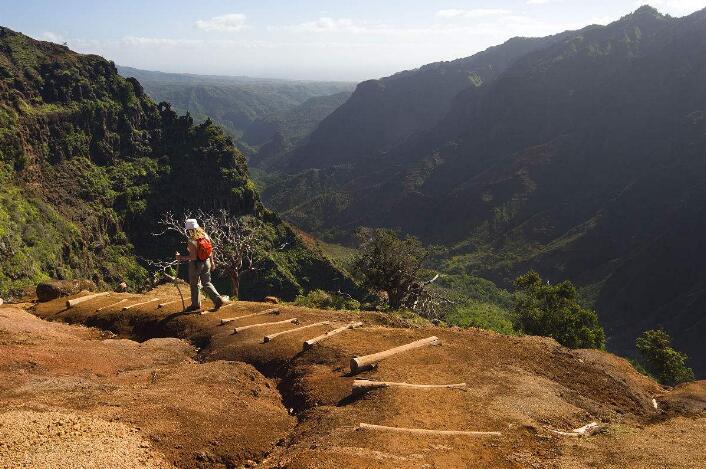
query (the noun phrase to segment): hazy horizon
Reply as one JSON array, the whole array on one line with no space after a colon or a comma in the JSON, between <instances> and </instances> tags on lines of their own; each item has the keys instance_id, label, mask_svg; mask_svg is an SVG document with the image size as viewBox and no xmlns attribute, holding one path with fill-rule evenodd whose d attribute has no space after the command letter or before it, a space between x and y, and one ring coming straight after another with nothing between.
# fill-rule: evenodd
<instances>
[{"instance_id":1,"label":"hazy horizon","mask_svg":"<svg viewBox=\"0 0 706 469\"><path fill-rule=\"evenodd\" d=\"M26 0L20 4L6 6L0 17L0 24L39 39L62 43L79 52L99 54L123 66L162 72L300 80L357 81L384 76L434 62L466 57L516 36L544 36L593 24L607 24L637 9L644 1L625 0L582 2L575 0L438 1L432 4L419 0L391 1L381 5L369 0L362 0L354 5L333 5L322 0L304 0L295 5L268 0L255 1L207 0L202 2L158 1L144 5L135 0L106 4L80 0L58 3L45 0ZM667 15L684 16L706 6L706 0L657 0L648 3Z\"/></svg>"}]
</instances>

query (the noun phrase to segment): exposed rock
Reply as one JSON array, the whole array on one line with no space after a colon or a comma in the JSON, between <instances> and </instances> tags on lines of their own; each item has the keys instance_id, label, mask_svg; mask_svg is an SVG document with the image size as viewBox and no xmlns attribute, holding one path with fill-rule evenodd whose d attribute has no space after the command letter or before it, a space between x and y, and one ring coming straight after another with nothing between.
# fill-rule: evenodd
<instances>
[{"instance_id":1,"label":"exposed rock","mask_svg":"<svg viewBox=\"0 0 706 469\"><path fill-rule=\"evenodd\" d=\"M128 288L127 284L125 282L121 282L118 286L115 291L120 293L127 292Z\"/></svg>"},{"instance_id":2,"label":"exposed rock","mask_svg":"<svg viewBox=\"0 0 706 469\"><path fill-rule=\"evenodd\" d=\"M78 279L76 280L54 280L38 284L36 290L38 301L43 302L49 301L64 296L68 296L76 294L83 290L96 291L97 287L93 281L84 279Z\"/></svg>"},{"instance_id":3,"label":"exposed rock","mask_svg":"<svg viewBox=\"0 0 706 469\"><path fill-rule=\"evenodd\" d=\"M266 303L277 304L280 302L278 298L274 296L266 296L263 301Z\"/></svg>"}]
</instances>

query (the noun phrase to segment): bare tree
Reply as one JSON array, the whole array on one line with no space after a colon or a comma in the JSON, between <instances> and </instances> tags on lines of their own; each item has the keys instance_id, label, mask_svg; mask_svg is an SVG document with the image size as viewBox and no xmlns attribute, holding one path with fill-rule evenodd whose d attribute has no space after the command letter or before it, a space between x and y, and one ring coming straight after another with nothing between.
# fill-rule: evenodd
<instances>
[{"instance_id":1,"label":"bare tree","mask_svg":"<svg viewBox=\"0 0 706 469\"><path fill-rule=\"evenodd\" d=\"M160 260L142 259L151 267L155 270L154 276L152 279L152 286L155 286L165 279L173 282L180 296L183 308L186 309L184 297L178 282L178 271L179 261L173 259L168 261Z\"/></svg>"},{"instance_id":2,"label":"bare tree","mask_svg":"<svg viewBox=\"0 0 706 469\"><path fill-rule=\"evenodd\" d=\"M232 296L237 299L239 295L240 283L243 275L257 270L256 249L259 238L258 225L257 220L252 217L242 217L238 218L232 217L225 209L211 213L197 212L196 217L202 220L203 224L214 244L214 261L218 270L229 277L231 282Z\"/></svg>"},{"instance_id":3,"label":"bare tree","mask_svg":"<svg viewBox=\"0 0 706 469\"><path fill-rule=\"evenodd\" d=\"M183 221L189 218L197 218L211 239L214 247L213 253L214 269L223 275L227 275L231 281L232 297L237 299L239 294L241 279L247 273L257 270L259 262L256 257L257 245L261 238L258 221L253 217L248 216L240 217L235 217L225 210L206 212L200 210L195 213L186 213L182 219L178 219L170 212L165 213L160 221L163 231L154 235L159 236L170 232L174 232L184 235Z\"/></svg>"},{"instance_id":4,"label":"bare tree","mask_svg":"<svg viewBox=\"0 0 706 469\"><path fill-rule=\"evenodd\" d=\"M438 273L431 280L420 282L416 282L412 287L406 301L405 306L419 315L432 321L441 320L448 310L454 306L456 302L448 298L440 292L429 288L439 277Z\"/></svg>"}]
</instances>

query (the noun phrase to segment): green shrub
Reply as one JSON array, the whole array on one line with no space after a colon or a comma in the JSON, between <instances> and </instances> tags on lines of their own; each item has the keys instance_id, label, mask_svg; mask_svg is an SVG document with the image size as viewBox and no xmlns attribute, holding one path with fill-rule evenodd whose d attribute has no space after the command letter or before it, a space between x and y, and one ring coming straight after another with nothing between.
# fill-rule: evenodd
<instances>
[{"instance_id":1,"label":"green shrub","mask_svg":"<svg viewBox=\"0 0 706 469\"><path fill-rule=\"evenodd\" d=\"M517 333L513 326L513 320L510 312L495 304L481 302L469 301L458 306L444 317L444 321L449 325L463 327L473 327L490 330L503 334L510 335Z\"/></svg>"},{"instance_id":2,"label":"green shrub","mask_svg":"<svg viewBox=\"0 0 706 469\"><path fill-rule=\"evenodd\" d=\"M685 365L688 356L672 348L670 335L662 329L645 331L636 341L636 347L646 362L647 367L647 371L663 384L668 385L673 385L694 380L694 374L693 370Z\"/></svg>"},{"instance_id":3,"label":"green shrub","mask_svg":"<svg viewBox=\"0 0 706 469\"><path fill-rule=\"evenodd\" d=\"M408 296L413 286L418 280L418 275L427 252L418 239L410 235L401 239L395 231L387 229L381 229L361 228L356 234L360 244L359 251L354 260L354 270L362 277L364 286L372 290L387 292L389 307L394 310L400 309Z\"/></svg>"},{"instance_id":4,"label":"green shrub","mask_svg":"<svg viewBox=\"0 0 706 469\"><path fill-rule=\"evenodd\" d=\"M605 333L598 320L597 314L593 311L583 307L579 304L577 290L571 282L566 281L553 285L544 282L538 273L531 271L515 280L515 286L519 290L515 305L516 327L527 334L552 337L564 346L575 348L603 348L605 344Z\"/></svg>"},{"instance_id":5,"label":"green shrub","mask_svg":"<svg viewBox=\"0 0 706 469\"><path fill-rule=\"evenodd\" d=\"M360 303L354 299L342 294L326 292L318 289L310 292L306 295L298 296L295 301L295 305L305 307L322 309L341 310L356 310L360 309Z\"/></svg>"}]
</instances>

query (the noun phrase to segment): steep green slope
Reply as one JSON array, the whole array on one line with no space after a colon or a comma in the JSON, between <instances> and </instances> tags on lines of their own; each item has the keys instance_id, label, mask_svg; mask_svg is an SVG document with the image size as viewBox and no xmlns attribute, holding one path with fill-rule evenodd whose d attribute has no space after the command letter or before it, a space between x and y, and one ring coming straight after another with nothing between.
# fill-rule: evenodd
<instances>
[{"instance_id":1,"label":"steep green slope","mask_svg":"<svg viewBox=\"0 0 706 469\"><path fill-rule=\"evenodd\" d=\"M701 338L706 331L703 310L706 305L706 196L704 151L706 139L706 10L680 19L660 15L655 9L644 7L613 24L561 35L561 39L524 55L484 86L467 88L455 97L450 109L433 129L418 133L378 154L375 149L351 149L351 161L343 168L340 152L306 144L297 150L303 161L317 166L265 191L266 200L303 228L341 238L358 225L390 226L448 246L446 271L486 276L505 285L517 274L533 267L553 281L569 278L581 285L586 298L596 306L609 334L608 347L622 353L632 353L635 338L643 330L663 325L674 337L677 347L687 352L700 375L706 374L706 353ZM311 137L325 131L330 116ZM336 132L316 139L333 141Z\"/></svg>"},{"instance_id":2,"label":"steep green slope","mask_svg":"<svg viewBox=\"0 0 706 469\"><path fill-rule=\"evenodd\" d=\"M256 215L264 223L266 268L244 280L243 293L247 296L260 296L268 292L290 298L309 288L353 288L349 280L320 254L309 250L277 216L263 208L248 173L244 157L220 128L207 121L196 127L189 117L180 117L165 103L157 105L147 97L137 80L120 78L113 64L97 56L80 55L56 44L36 41L5 28L0 28L0 222L0 295L7 295L46 277L88 277L99 283L127 282L133 289L143 286L148 276L138 257L169 258L178 245L157 240L150 234L156 230L156 220L166 211L225 209L234 215Z\"/></svg>"},{"instance_id":3,"label":"steep green slope","mask_svg":"<svg viewBox=\"0 0 706 469\"><path fill-rule=\"evenodd\" d=\"M351 92L355 84L343 82L296 81L239 77L212 76L166 73L141 70L129 67L117 67L123 77L134 77L140 82L148 95L157 101L166 101L171 103L175 111L183 114L188 111L197 121L203 121L209 117L221 125L234 137L242 138L243 142L251 146L258 146L270 141L275 131L262 128L280 121L287 122L297 119L292 125L305 125L311 130L327 115L342 103L342 99L334 99L335 107L325 106L325 114L320 116L321 110L310 104L302 108L297 116L295 109L310 99ZM311 114L300 115L302 110L312 110ZM317 120L312 124L308 123L313 117Z\"/></svg>"},{"instance_id":4,"label":"steep green slope","mask_svg":"<svg viewBox=\"0 0 706 469\"><path fill-rule=\"evenodd\" d=\"M470 88L482 88L491 82L519 58L532 51L559 40L558 36L545 38L516 38L468 58L430 64L415 70L398 73L390 77L361 83L348 101L322 122L306 144L291 155L288 165L280 168L290 173L305 168L319 168L336 164L346 165L384 153L416 133L430 129L447 113L455 96L463 90Z\"/></svg>"},{"instance_id":5,"label":"steep green slope","mask_svg":"<svg viewBox=\"0 0 706 469\"><path fill-rule=\"evenodd\" d=\"M261 146L256 154L250 158L250 166L266 169L276 168L282 165L282 161L295 146L310 135L325 118L346 102L350 95L349 91L331 95L310 98L301 104L286 112L272 115L256 120L248 129L244 137L251 145Z\"/></svg>"}]
</instances>

